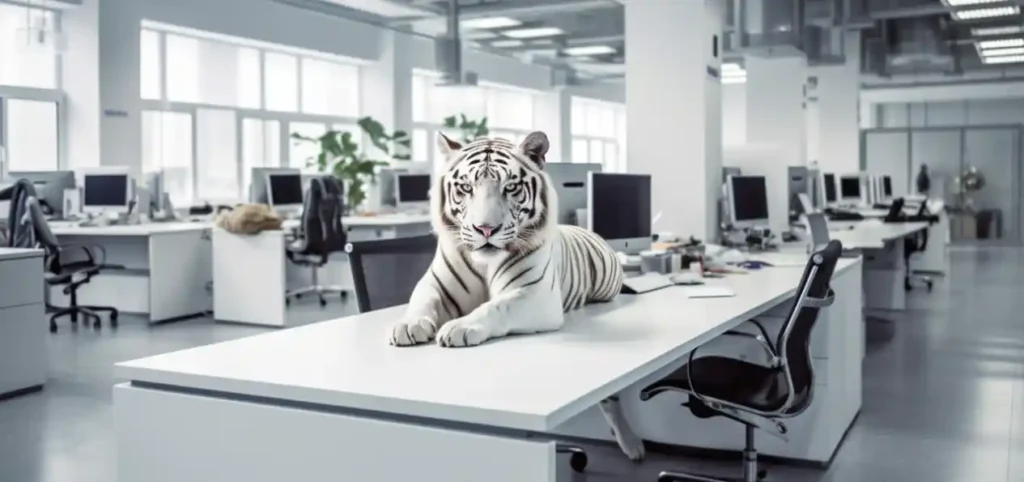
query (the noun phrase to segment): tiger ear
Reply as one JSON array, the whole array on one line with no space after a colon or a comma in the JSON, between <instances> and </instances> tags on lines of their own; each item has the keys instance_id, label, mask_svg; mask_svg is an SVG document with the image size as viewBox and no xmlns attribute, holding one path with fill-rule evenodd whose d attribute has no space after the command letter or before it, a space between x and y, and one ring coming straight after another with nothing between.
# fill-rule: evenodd
<instances>
[{"instance_id":1,"label":"tiger ear","mask_svg":"<svg viewBox=\"0 0 1024 482\"><path fill-rule=\"evenodd\" d=\"M438 131L437 143L439 150L444 157L448 159L452 153L460 151L463 147L462 144L449 138L442 132Z\"/></svg>"},{"instance_id":2,"label":"tiger ear","mask_svg":"<svg viewBox=\"0 0 1024 482\"><path fill-rule=\"evenodd\" d=\"M543 167L546 154L549 148L549 141L547 136L543 132L535 131L526 136L519 147L520 152L529 158L539 166L537 167Z\"/></svg>"}]
</instances>

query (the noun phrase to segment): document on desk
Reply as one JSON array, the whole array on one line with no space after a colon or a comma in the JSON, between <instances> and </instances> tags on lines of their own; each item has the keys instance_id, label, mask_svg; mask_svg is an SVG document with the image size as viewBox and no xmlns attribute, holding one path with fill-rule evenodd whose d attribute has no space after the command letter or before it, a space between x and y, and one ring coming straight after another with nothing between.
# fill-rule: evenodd
<instances>
[{"instance_id":1,"label":"document on desk","mask_svg":"<svg viewBox=\"0 0 1024 482\"><path fill-rule=\"evenodd\" d=\"M688 298L710 298L731 297L735 296L735 292L729 286L713 285L705 285L701 286L688 286L683 289Z\"/></svg>"}]
</instances>

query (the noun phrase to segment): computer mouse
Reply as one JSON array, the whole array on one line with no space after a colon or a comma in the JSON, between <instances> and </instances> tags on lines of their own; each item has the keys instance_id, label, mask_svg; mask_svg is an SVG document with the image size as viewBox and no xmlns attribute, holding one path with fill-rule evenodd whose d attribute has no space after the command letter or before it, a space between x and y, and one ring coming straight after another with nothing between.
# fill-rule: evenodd
<instances>
[{"instance_id":1,"label":"computer mouse","mask_svg":"<svg viewBox=\"0 0 1024 482\"><path fill-rule=\"evenodd\" d=\"M755 260L749 260L739 264L740 267L746 269L760 269L766 267L772 267L773 265L767 262Z\"/></svg>"}]
</instances>

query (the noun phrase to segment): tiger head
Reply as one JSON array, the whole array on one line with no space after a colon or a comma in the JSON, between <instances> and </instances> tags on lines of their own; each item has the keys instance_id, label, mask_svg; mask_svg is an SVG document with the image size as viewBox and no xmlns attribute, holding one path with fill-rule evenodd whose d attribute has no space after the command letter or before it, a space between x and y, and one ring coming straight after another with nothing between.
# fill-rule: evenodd
<instances>
[{"instance_id":1,"label":"tiger head","mask_svg":"<svg viewBox=\"0 0 1024 482\"><path fill-rule=\"evenodd\" d=\"M542 170L549 145L547 137L543 132L532 132L518 147L505 139L479 139L464 145L439 133L438 146L447 161L436 180L431 198L434 228L443 242L451 242L482 261L502 253L515 253L534 249L546 240L557 221L551 214L557 212L557 200L549 179Z\"/></svg>"}]
</instances>

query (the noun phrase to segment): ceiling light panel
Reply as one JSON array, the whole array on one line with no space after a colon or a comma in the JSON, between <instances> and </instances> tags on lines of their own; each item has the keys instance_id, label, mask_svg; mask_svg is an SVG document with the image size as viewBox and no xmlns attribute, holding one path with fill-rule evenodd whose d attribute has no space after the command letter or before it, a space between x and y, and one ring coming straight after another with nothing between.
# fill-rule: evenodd
<instances>
[{"instance_id":1,"label":"ceiling light panel","mask_svg":"<svg viewBox=\"0 0 1024 482\"><path fill-rule=\"evenodd\" d=\"M1024 55L1024 47L1015 47L1013 48L989 49L982 50L981 52L984 57L1013 56L1020 55Z\"/></svg>"},{"instance_id":2,"label":"ceiling light panel","mask_svg":"<svg viewBox=\"0 0 1024 482\"><path fill-rule=\"evenodd\" d=\"M982 49L995 49L1013 47L1019 47L1024 46L1024 38L1008 38L1010 39L987 40L978 42L978 46Z\"/></svg>"},{"instance_id":3,"label":"ceiling light panel","mask_svg":"<svg viewBox=\"0 0 1024 482\"><path fill-rule=\"evenodd\" d=\"M1020 6L1012 5L1014 6L1006 6L968 9L964 10L958 10L953 12L953 17L958 20L971 20L993 18L1020 14Z\"/></svg>"},{"instance_id":4,"label":"ceiling light panel","mask_svg":"<svg viewBox=\"0 0 1024 482\"><path fill-rule=\"evenodd\" d=\"M582 56L605 55L617 53L617 50L607 45L594 45L592 46L587 46L571 47L563 49L563 53L570 56Z\"/></svg>"},{"instance_id":5,"label":"ceiling light panel","mask_svg":"<svg viewBox=\"0 0 1024 482\"><path fill-rule=\"evenodd\" d=\"M521 40L508 39L504 40L500 40L491 42L488 44L493 47L500 48L510 48L523 46L524 42Z\"/></svg>"},{"instance_id":6,"label":"ceiling light panel","mask_svg":"<svg viewBox=\"0 0 1024 482\"><path fill-rule=\"evenodd\" d=\"M497 33L485 30L471 30L461 34L462 38L468 40L483 40L499 38L499 36Z\"/></svg>"},{"instance_id":7,"label":"ceiling light panel","mask_svg":"<svg viewBox=\"0 0 1024 482\"><path fill-rule=\"evenodd\" d=\"M741 76L727 77L721 77L721 84L741 84L747 81L746 74Z\"/></svg>"},{"instance_id":8,"label":"ceiling light panel","mask_svg":"<svg viewBox=\"0 0 1024 482\"><path fill-rule=\"evenodd\" d=\"M491 29L515 27L521 25L521 21L507 17L482 17L484 18L479 18L464 20L460 21L460 26L465 29Z\"/></svg>"},{"instance_id":9,"label":"ceiling light panel","mask_svg":"<svg viewBox=\"0 0 1024 482\"><path fill-rule=\"evenodd\" d=\"M975 6L985 4L1001 2L1006 0L943 0L943 2L952 7Z\"/></svg>"},{"instance_id":10,"label":"ceiling light panel","mask_svg":"<svg viewBox=\"0 0 1024 482\"><path fill-rule=\"evenodd\" d=\"M996 64L1019 63L1024 62L1024 55L1013 55L1011 56L984 57L984 64Z\"/></svg>"},{"instance_id":11,"label":"ceiling light panel","mask_svg":"<svg viewBox=\"0 0 1024 482\"><path fill-rule=\"evenodd\" d=\"M977 36L986 36L1009 35L1017 34L1024 32L1024 26L1014 25L1008 25L1010 26L986 27L972 29L972 35Z\"/></svg>"},{"instance_id":12,"label":"ceiling light panel","mask_svg":"<svg viewBox=\"0 0 1024 482\"><path fill-rule=\"evenodd\" d=\"M537 27L535 28L526 28L503 31L502 34L508 37L519 39L523 39L532 38L554 36L566 33L562 29L555 27Z\"/></svg>"}]
</instances>

